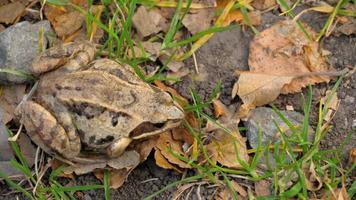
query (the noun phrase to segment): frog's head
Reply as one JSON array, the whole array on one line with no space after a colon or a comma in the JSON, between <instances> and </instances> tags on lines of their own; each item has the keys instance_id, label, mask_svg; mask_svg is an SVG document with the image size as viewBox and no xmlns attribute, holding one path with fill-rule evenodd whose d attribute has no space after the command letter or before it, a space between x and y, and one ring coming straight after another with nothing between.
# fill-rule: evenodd
<instances>
[{"instance_id":1,"label":"frog's head","mask_svg":"<svg viewBox=\"0 0 356 200\"><path fill-rule=\"evenodd\" d=\"M185 115L183 110L172 98L169 94L158 89L155 89L155 94L150 98L145 99L146 103L145 111L146 112L142 113L144 119L142 123L131 132L130 136L134 139L138 139L161 133L176 127L180 125Z\"/></svg>"}]
</instances>

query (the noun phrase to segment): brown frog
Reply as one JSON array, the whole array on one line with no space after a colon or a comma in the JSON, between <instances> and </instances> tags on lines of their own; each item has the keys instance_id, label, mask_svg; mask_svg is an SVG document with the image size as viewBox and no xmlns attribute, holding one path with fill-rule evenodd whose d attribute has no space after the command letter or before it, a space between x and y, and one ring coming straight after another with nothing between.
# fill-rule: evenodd
<instances>
[{"instance_id":1,"label":"brown frog","mask_svg":"<svg viewBox=\"0 0 356 200\"><path fill-rule=\"evenodd\" d=\"M68 159L73 159L79 156L83 150L107 155L111 158L119 157L133 140L145 138L158 134L178 126L184 116L182 109L177 105L167 93L142 81L130 66L119 64L113 60L105 59L94 60L95 48L90 42L70 43L47 50L33 61L32 72L37 75L41 75L37 88L31 99L22 102L18 107L16 112L34 142L48 152L54 152Z\"/></svg>"}]
</instances>

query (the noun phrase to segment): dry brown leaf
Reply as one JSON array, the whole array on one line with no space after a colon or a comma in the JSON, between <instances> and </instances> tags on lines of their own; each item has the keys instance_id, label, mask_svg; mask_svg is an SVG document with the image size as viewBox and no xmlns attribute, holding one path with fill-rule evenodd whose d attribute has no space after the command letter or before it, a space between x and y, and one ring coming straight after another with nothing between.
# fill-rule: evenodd
<instances>
[{"instance_id":1,"label":"dry brown leaf","mask_svg":"<svg viewBox=\"0 0 356 200\"><path fill-rule=\"evenodd\" d=\"M336 35L344 34L347 35L356 34L356 19L353 17L345 17L344 20L339 20L342 21L340 25L335 28L335 31ZM354 10L353 12L355 12Z\"/></svg>"},{"instance_id":2,"label":"dry brown leaf","mask_svg":"<svg viewBox=\"0 0 356 200\"><path fill-rule=\"evenodd\" d=\"M214 110L215 117L219 117L225 115L226 115L226 109L224 104L222 104L222 102L218 100L214 100L213 102Z\"/></svg>"},{"instance_id":3,"label":"dry brown leaf","mask_svg":"<svg viewBox=\"0 0 356 200\"><path fill-rule=\"evenodd\" d=\"M147 7L141 6L137 9L137 10L132 19L132 22L138 33L141 37L145 37L159 32L165 29L166 23L166 21L162 16L157 9L151 9L149 10L145 8Z\"/></svg>"},{"instance_id":4,"label":"dry brown leaf","mask_svg":"<svg viewBox=\"0 0 356 200\"><path fill-rule=\"evenodd\" d=\"M85 22L85 16L71 6L62 6L46 5L44 11L45 15L52 25L55 31L59 38L60 38L65 42L69 42L77 40L88 39L91 41L97 42L100 40L104 33L102 29L98 28L96 23L92 23L90 28L91 32L91 36L87 36L87 28ZM91 7L92 14L99 20L104 7L101 5L95 5ZM79 6L86 8L87 6L87 0L71 0L71 2Z\"/></svg>"},{"instance_id":5,"label":"dry brown leaf","mask_svg":"<svg viewBox=\"0 0 356 200\"><path fill-rule=\"evenodd\" d=\"M157 142L157 137L153 137L149 139L144 141L138 141L138 143L134 146L134 150L139 153L140 157L140 162L142 162L147 159L147 158L151 152L154 147L156 146Z\"/></svg>"},{"instance_id":6,"label":"dry brown leaf","mask_svg":"<svg viewBox=\"0 0 356 200\"><path fill-rule=\"evenodd\" d=\"M294 21L288 20L278 22L271 27L263 31L255 37L250 46L249 59L250 72L262 73L276 75L293 76L293 75L297 76L290 84L286 84L282 89L283 94L298 92L307 85L324 82L328 82L331 78L324 76L302 76L300 75L315 72L329 72L333 70L325 61L325 58L321 55L318 43L307 39L302 32L296 25ZM316 33L306 26L305 25L307 31L313 36Z\"/></svg>"},{"instance_id":7,"label":"dry brown leaf","mask_svg":"<svg viewBox=\"0 0 356 200\"><path fill-rule=\"evenodd\" d=\"M3 123L6 124L10 121L11 121L14 116L14 111L17 106L21 101L25 93L26 86L24 85L15 85L11 86L1 86L0 91L0 107L3 111L4 112L2 118Z\"/></svg>"},{"instance_id":8,"label":"dry brown leaf","mask_svg":"<svg viewBox=\"0 0 356 200\"><path fill-rule=\"evenodd\" d=\"M277 3L276 0L255 0L252 2L252 6L257 9L260 10L265 10L274 6L278 4Z\"/></svg>"},{"instance_id":9,"label":"dry brown leaf","mask_svg":"<svg viewBox=\"0 0 356 200\"><path fill-rule=\"evenodd\" d=\"M325 97L322 98L320 102L323 106L324 105L327 103L328 98L330 98L330 102L329 100L328 105L329 108L327 113L325 117L324 118L325 121L329 121L332 117L333 113L337 110L341 100L338 99L337 94L337 93L332 94L332 91L327 89Z\"/></svg>"},{"instance_id":10,"label":"dry brown leaf","mask_svg":"<svg viewBox=\"0 0 356 200\"><path fill-rule=\"evenodd\" d=\"M128 176L132 170L123 169L117 170L114 169L109 171L109 182L110 188L115 189L121 187L126 180ZM104 174L104 170L95 170L94 173L95 177L100 180L103 181Z\"/></svg>"},{"instance_id":11,"label":"dry brown leaf","mask_svg":"<svg viewBox=\"0 0 356 200\"><path fill-rule=\"evenodd\" d=\"M146 41L139 44L143 47L134 46L135 57L137 58L141 58L148 57L153 61L155 61L158 57L160 54L161 43L157 42L152 42ZM129 57L134 57L131 51L129 51L128 54ZM143 48L144 51L143 52L141 48ZM143 54L145 53L146 55Z\"/></svg>"},{"instance_id":12,"label":"dry brown leaf","mask_svg":"<svg viewBox=\"0 0 356 200\"><path fill-rule=\"evenodd\" d=\"M10 3L6 5L0 7L0 23L11 24L15 22L24 12L25 11L25 7L21 2L15 1L17 2Z\"/></svg>"},{"instance_id":13,"label":"dry brown leaf","mask_svg":"<svg viewBox=\"0 0 356 200\"><path fill-rule=\"evenodd\" d=\"M313 162L311 162L309 166L309 167L304 166L303 170L306 178L305 177L305 182L306 186L309 191L317 191L321 189L323 185L323 183L321 179L322 178L318 176L315 170L315 166Z\"/></svg>"},{"instance_id":14,"label":"dry brown leaf","mask_svg":"<svg viewBox=\"0 0 356 200\"><path fill-rule=\"evenodd\" d=\"M160 81L156 80L155 82L154 80L154 84L159 88L166 92L167 92L174 96L175 99L180 106L184 107L189 104L188 100L186 99L182 96L174 89L170 87L167 86Z\"/></svg>"},{"instance_id":15,"label":"dry brown leaf","mask_svg":"<svg viewBox=\"0 0 356 200\"><path fill-rule=\"evenodd\" d=\"M177 165L181 168L191 168L191 166L184 162L179 159L179 158L172 154L172 152L179 155L184 157L188 157L184 151L183 146L184 142L173 139L172 132L165 132L167 133L160 134L156 147L156 152L158 148L165 159L166 158L170 163Z\"/></svg>"},{"instance_id":16,"label":"dry brown leaf","mask_svg":"<svg viewBox=\"0 0 356 200\"><path fill-rule=\"evenodd\" d=\"M22 154L26 160L29 166L31 167L33 166L35 161L36 149L34 145L31 142L30 138L25 134L20 134L18 139L17 142L19 146L22 153Z\"/></svg>"},{"instance_id":17,"label":"dry brown leaf","mask_svg":"<svg viewBox=\"0 0 356 200\"><path fill-rule=\"evenodd\" d=\"M155 160L157 165L165 169L173 169L179 172L183 172L180 169L169 162L168 161L161 153L162 152L158 149L156 149L154 156Z\"/></svg>"},{"instance_id":18,"label":"dry brown leaf","mask_svg":"<svg viewBox=\"0 0 356 200\"><path fill-rule=\"evenodd\" d=\"M226 187L224 187L224 189L219 192L215 197L214 199L217 200L232 200L234 199L231 191L230 188ZM243 196L238 194L237 197L237 199L245 199L247 198ZM233 186L236 191L236 188L234 187L234 183L238 184L236 182L232 181Z\"/></svg>"},{"instance_id":19,"label":"dry brown leaf","mask_svg":"<svg viewBox=\"0 0 356 200\"><path fill-rule=\"evenodd\" d=\"M225 26L230 24L233 22L241 23L244 19L242 14L240 10L239 9L235 9L229 12L229 13L224 20L223 24L225 25ZM248 12L249 20L250 18L250 23L253 25L259 25L261 22L261 17L259 12ZM221 0L217 2L217 8L225 8L226 6L230 1L231 0ZM245 2L244 0L244 5L248 7L251 7L250 4L252 1L253 0L246 0Z\"/></svg>"},{"instance_id":20,"label":"dry brown leaf","mask_svg":"<svg viewBox=\"0 0 356 200\"><path fill-rule=\"evenodd\" d=\"M171 56L170 53L166 53L166 50L162 52L163 54L159 56L159 59L161 63L165 64L170 71L174 72L178 72L182 69L181 68L185 66L185 64L183 62L177 61L170 59Z\"/></svg>"},{"instance_id":21,"label":"dry brown leaf","mask_svg":"<svg viewBox=\"0 0 356 200\"><path fill-rule=\"evenodd\" d=\"M278 97L281 92L282 88L287 84L291 83L294 77L293 76L271 75L265 73L251 72L240 72L238 83L238 90L237 94L242 100L244 104L240 109L240 117L244 117L247 115L248 111L258 106L264 105L273 101Z\"/></svg>"},{"instance_id":22,"label":"dry brown leaf","mask_svg":"<svg viewBox=\"0 0 356 200\"><path fill-rule=\"evenodd\" d=\"M356 163L356 147L354 149L353 147L350 151L349 160L349 162L352 164Z\"/></svg>"},{"instance_id":23,"label":"dry brown leaf","mask_svg":"<svg viewBox=\"0 0 356 200\"><path fill-rule=\"evenodd\" d=\"M238 94L244 103L240 113L240 117L245 117L250 109L270 103L277 98L280 93L284 94L291 93L300 92L302 88L308 85L323 82L328 82L331 78L320 75L329 73L334 70L325 62L324 56L322 56L317 42L308 40L292 20L287 20L278 22L271 27L263 31L258 35L254 39L251 43L249 57L250 72L239 72L240 76L238 83ZM313 36L315 33L311 29L307 27L307 31Z\"/></svg>"},{"instance_id":24,"label":"dry brown leaf","mask_svg":"<svg viewBox=\"0 0 356 200\"><path fill-rule=\"evenodd\" d=\"M56 17L56 22L52 24L55 26L53 26L57 34L60 38L69 36L81 28L85 20L83 15L77 11L72 11Z\"/></svg>"},{"instance_id":25,"label":"dry brown leaf","mask_svg":"<svg viewBox=\"0 0 356 200\"><path fill-rule=\"evenodd\" d=\"M183 142L188 144L189 146L193 144L194 142L194 137L189 132L186 128L180 127L173 129L172 132L172 136L174 140L183 141Z\"/></svg>"},{"instance_id":26,"label":"dry brown leaf","mask_svg":"<svg viewBox=\"0 0 356 200\"><path fill-rule=\"evenodd\" d=\"M269 181L263 180L259 180L261 181L256 181L255 184L255 191L257 196L269 196L271 193L271 183Z\"/></svg>"},{"instance_id":27,"label":"dry brown leaf","mask_svg":"<svg viewBox=\"0 0 356 200\"><path fill-rule=\"evenodd\" d=\"M331 197L327 197L321 199L339 200L350 200L350 199L348 195L347 191L344 185L343 184L342 188L338 188L333 191L331 196L330 194L329 196Z\"/></svg>"},{"instance_id":28,"label":"dry brown leaf","mask_svg":"<svg viewBox=\"0 0 356 200\"><path fill-rule=\"evenodd\" d=\"M231 184L235 191L243 197L247 197L247 195L248 195L246 190L235 181L234 182L232 179Z\"/></svg>"},{"instance_id":29,"label":"dry brown leaf","mask_svg":"<svg viewBox=\"0 0 356 200\"><path fill-rule=\"evenodd\" d=\"M52 170L55 170L62 166L66 166L67 164L62 162L62 161L59 160L54 158L54 160L53 158L50 162L50 166ZM70 178L74 178L74 174L72 173L63 173L65 172L62 173L58 175L59 177Z\"/></svg>"},{"instance_id":30,"label":"dry brown leaf","mask_svg":"<svg viewBox=\"0 0 356 200\"><path fill-rule=\"evenodd\" d=\"M183 25L193 34L203 31L209 28L213 19L214 15L214 13L212 9L200 9L196 11L197 12L187 14L182 21Z\"/></svg>"},{"instance_id":31,"label":"dry brown leaf","mask_svg":"<svg viewBox=\"0 0 356 200\"><path fill-rule=\"evenodd\" d=\"M241 164L238 162L236 152L240 158L240 159L248 163L249 161L249 157L247 151L245 140L237 131L234 131L229 134L222 130L218 130L212 133L214 138L206 147L212 160L216 161L225 166L231 168L240 168ZM236 144L237 152L235 150L234 143Z\"/></svg>"}]
</instances>

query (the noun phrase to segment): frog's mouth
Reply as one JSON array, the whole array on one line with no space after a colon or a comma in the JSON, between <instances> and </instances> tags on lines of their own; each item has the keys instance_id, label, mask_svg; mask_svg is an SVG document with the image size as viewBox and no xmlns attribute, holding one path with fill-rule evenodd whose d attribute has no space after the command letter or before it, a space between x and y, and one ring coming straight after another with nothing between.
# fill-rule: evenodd
<instances>
[{"instance_id":1,"label":"frog's mouth","mask_svg":"<svg viewBox=\"0 0 356 200\"><path fill-rule=\"evenodd\" d=\"M138 139L140 139L151 136L156 135L163 132L168 131L168 130L178 126L181 124L181 120L179 119L175 120L172 120L168 122L164 123L156 123L146 122L142 123L133 130L130 133L130 137L135 140Z\"/></svg>"}]
</instances>

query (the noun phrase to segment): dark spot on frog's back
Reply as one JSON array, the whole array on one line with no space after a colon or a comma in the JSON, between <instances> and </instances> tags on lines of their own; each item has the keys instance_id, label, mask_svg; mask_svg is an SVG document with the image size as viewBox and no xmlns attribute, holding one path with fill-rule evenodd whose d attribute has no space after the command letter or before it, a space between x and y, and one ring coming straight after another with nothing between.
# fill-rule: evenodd
<instances>
[{"instance_id":1,"label":"dark spot on frog's back","mask_svg":"<svg viewBox=\"0 0 356 200\"><path fill-rule=\"evenodd\" d=\"M120 117L129 118L131 118L130 115L127 114L123 112L110 112L111 119L111 123L114 128L118 123Z\"/></svg>"},{"instance_id":2,"label":"dark spot on frog's back","mask_svg":"<svg viewBox=\"0 0 356 200\"><path fill-rule=\"evenodd\" d=\"M112 142L114 139L114 137L112 136L107 136L104 138L102 138L95 141L96 146L97 145L100 145Z\"/></svg>"}]
</instances>

